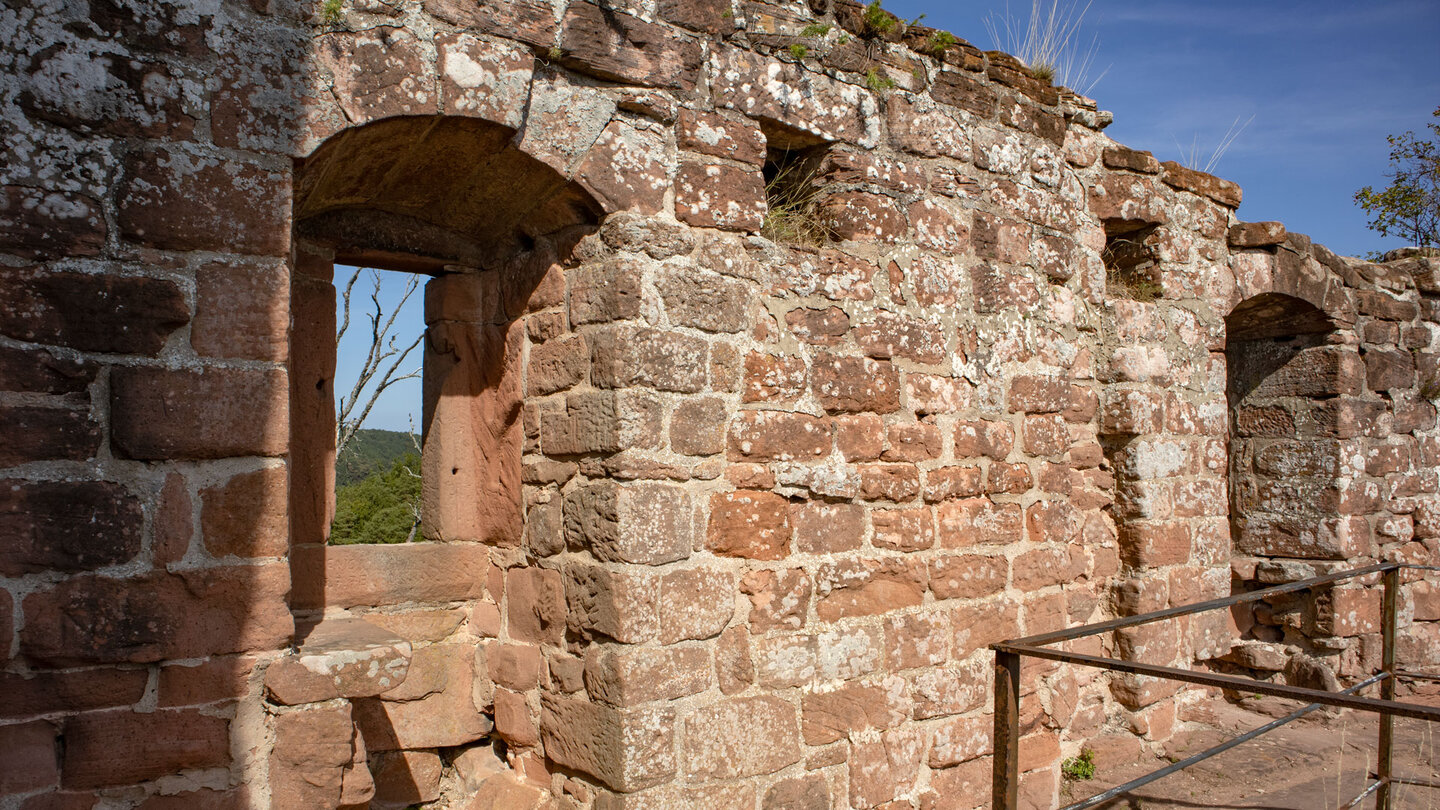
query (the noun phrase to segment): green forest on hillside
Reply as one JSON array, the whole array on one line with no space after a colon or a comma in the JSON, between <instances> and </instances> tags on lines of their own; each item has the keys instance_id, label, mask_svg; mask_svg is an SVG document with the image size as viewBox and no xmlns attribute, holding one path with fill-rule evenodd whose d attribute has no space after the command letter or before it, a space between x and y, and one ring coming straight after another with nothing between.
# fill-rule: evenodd
<instances>
[{"instance_id":1,"label":"green forest on hillside","mask_svg":"<svg viewBox=\"0 0 1440 810\"><path fill-rule=\"evenodd\" d=\"M411 436L407 432L365 429L358 431L336 461L336 514L331 529L330 543L335 544L380 543L401 543L420 539L419 513L421 494L420 459Z\"/></svg>"}]
</instances>

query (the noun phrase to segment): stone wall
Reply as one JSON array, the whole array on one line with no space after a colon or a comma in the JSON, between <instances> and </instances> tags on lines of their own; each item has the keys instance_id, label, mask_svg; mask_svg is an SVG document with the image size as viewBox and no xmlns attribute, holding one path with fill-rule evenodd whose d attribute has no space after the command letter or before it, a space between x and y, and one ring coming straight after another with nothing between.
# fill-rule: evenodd
<instances>
[{"instance_id":1,"label":"stone wall","mask_svg":"<svg viewBox=\"0 0 1440 810\"><path fill-rule=\"evenodd\" d=\"M1011 57L867 19L855 3L354 0L335 13L282 0L216 4L97 2L6 10L2 191L0 503L0 680L0 808L79 807L544 807L978 807L988 804L991 641L1190 602L1379 558L1437 562L1437 261L1418 258L1380 266L1337 257L1275 223L1240 224L1236 186L1111 142L1093 102L1029 78ZM379 548L326 546L333 493L334 262L426 274L425 542ZM1208 615L1076 644L1131 659L1299 678L1358 676L1375 662L1377 592L1366 584L1232 616ZM1034 807L1054 805L1061 759L1087 743L1119 753L1166 740L1202 692L1039 663L1024 670L1023 794ZM1440 664L1440 598L1421 584L1406 591L1406 662ZM813 245L760 236L780 171L798 180Z\"/></svg>"}]
</instances>

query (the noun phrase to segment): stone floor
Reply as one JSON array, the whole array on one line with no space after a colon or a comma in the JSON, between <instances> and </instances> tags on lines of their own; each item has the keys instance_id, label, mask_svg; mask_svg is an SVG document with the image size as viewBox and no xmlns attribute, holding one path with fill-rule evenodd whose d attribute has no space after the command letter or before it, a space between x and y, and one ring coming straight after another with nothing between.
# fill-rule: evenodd
<instances>
[{"instance_id":1,"label":"stone floor","mask_svg":"<svg viewBox=\"0 0 1440 810\"><path fill-rule=\"evenodd\" d=\"M1316 713L1099 806L1108 810L1151 810L1193 808L1328 810L1344 806L1364 788L1367 769L1373 769L1376 761L1378 722L1374 715L1346 711L1326 717ZM1097 752L1095 779L1067 784L1062 803L1077 801L1193 754L1294 710L1296 703L1267 698L1251 698L1238 705L1216 701L1190 717L1208 727L1180 733L1166 750L1167 758L1105 762L1104 751ZM1397 719L1395 771L1398 775L1440 781L1440 725L1415 720ZM1398 786L1396 808L1440 810L1440 789ZM1440 706L1440 696L1404 698ZM1373 796L1360 807L1374 808Z\"/></svg>"}]
</instances>

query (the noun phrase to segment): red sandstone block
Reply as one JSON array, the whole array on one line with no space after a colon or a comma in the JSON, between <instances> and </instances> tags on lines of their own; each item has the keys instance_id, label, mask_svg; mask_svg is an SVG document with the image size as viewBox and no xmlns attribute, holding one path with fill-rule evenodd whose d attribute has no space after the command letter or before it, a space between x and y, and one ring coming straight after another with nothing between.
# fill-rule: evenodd
<instances>
[{"instance_id":1,"label":"red sandstone block","mask_svg":"<svg viewBox=\"0 0 1440 810\"><path fill-rule=\"evenodd\" d=\"M670 443L673 450L684 455L699 456L719 454L725 450L725 424L728 410L724 401L718 398L705 398L697 400L687 400L677 405L671 415L670 424Z\"/></svg>"},{"instance_id":2,"label":"red sandstone block","mask_svg":"<svg viewBox=\"0 0 1440 810\"><path fill-rule=\"evenodd\" d=\"M1041 501L1033 504L1026 510L1026 524L1030 541L1068 544L1078 539L1080 528L1080 515L1074 506L1064 501Z\"/></svg>"},{"instance_id":3,"label":"red sandstone block","mask_svg":"<svg viewBox=\"0 0 1440 810\"><path fill-rule=\"evenodd\" d=\"M795 707L790 703L774 696L760 696L723 701L695 710L683 719L684 730L681 757L687 771L700 779L748 777L771 773L798 761L802 755L799 745L799 724Z\"/></svg>"},{"instance_id":4,"label":"red sandstone block","mask_svg":"<svg viewBox=\"0 0 1440 810\"><path fill-rule=\"evenodd\" d=\"M813 345L833 346L841 341L850 327L850 319L843 309L833 306L824 309L812 308L798 308L790 310L785 317L787 326L801 341Z\"/></svg>"},{"instance_id":5,"label":"red sandstone block","mask_svg":"<svg viewBox=\"0 0 1440 810\"><path fill-rule=\"evenodd\" d=\"M63 726L62 785L72 789L94 788L135 784L190 769L225 767L230 763L229 721L192 710L162 709L147 713L119 710L80 714L66 719Z\"/></svg>"},{"instance_id":6,"label":"red sandstone block","mask_svg":"<svg viewBox=\"0 0 1440 810\"><path fill-rule=\"evenodd\" d=\"M14 606L13 599L8 590L0 590L0 661L8 661L12 653L12 642L14 626Z\"/></svg>"},{"instance_id":7,"label":"red sandstone block","mask_svg":"<svg viewBox=\"0 0 1440 810\"><path fill-rule=\"evenodd\" d=\"M0 793L7 796L25 793L56 786L59 775L57 759L57 737L61 731L52 723L45 720L27 723L0 725L0 750L6 753L0 760Z\"/></svg>"},{"instance_id":8,"label":"red sandstone block","mask_svg":"<svg viewBox=\"0 0 1440 810\"><path fill-rule=\"evenodd\" d=\"M102 436L97 423L89 416L88 412L70 408L39 408L27 405L0 406L0 425L4 425L4 437L0 444L0 467L12 467L36 461L89 461L98 454Z\"/></svg>"},{"instance_id":9,"label":"red sandstone block","mask_svg":"<svg viewBox=\"0 0 1440 810\"><path fill-rule=\"evenodd\" d=\"M236 475L223 484L201 490L201 529L205 545L210 554L218 558L232 555L242 557L262 557L283 556L289 548L287 475L285 467L269 467L258 471Z\"/></svg>"},{"instance_id":10,"label":"red sandstone block","mask_svg":"<svg viewBox=\"0 0 1440 810\"><path fill-rule=\"evenodd\" d=\"M977 458L983 456L998 460L1002 460L1009 455L1014 445L1015 434L1012 426L1003 422L961 422L956 425L954 454L957 459Z\"/></svg>"},{"instance_id":11,"label":"red sandstone block","mask_svg":"<svg viewBox=\"0 0 1440 810\"><path fill-rule=\"evenodd\" d=\"M843 191L828 195L819 204L822 218L838 239L845 240L893 242L903 237L907 230L907 224L903 213L892 199L882 194L859 191Z\"/></svg>"},{"instance_id":12,"label":"red sandstone block","mask_svg":"<svg viewBox=\"0 0 1440 810\"><path fill-rule=\"evenodd\" d=\"M1070 582L1084 570L1084 558L1065 549L1043 548L1026 552L1016 557L1012 562L1013 583L1017 589L1027 592L1054 585Z\"/></svg>"},{"instance_id":13,"label":"red sandstone block","mask_svg":"<svg viewBox=\"0 0 1440 810\"><path fill-rule=\"evenodd\" d=\"M985 498L972 498L940 504L937 508L939 538L944 548L960 548L978 544L1007 544L1022 540L1023 524L1023 508L1017 503L996 504Z\"/></svg>"},{"instance_id":14,"label":"red sandstone block","mask_svg":"<svg viewBox=\"0 0 1440 810\"><path fill-rule=\"evenodd\" d=\"M1030 489L1033 484L1033 476L1028 465L1022 462L1008 463L996 461L991 463L987 474L986 487L987 494L1007 493L1014 494L1021 494Z\"/></svg>"},{"instance_id":15,"label":"red sandstone block","mask_svg":"<svg viewBox=\"0 0 1440 810\"><path fill-rule=\"evenodd\" d=\"M570 388L582 382L590 361L589 348L583 336L572 335L557 338L531 347L528 359L526 385L528 396L542 396Z\"/></svg>"},{"instance_id":16,"label":"red sandstone block","mask_svg":"<svg viewBox=\"0 0 1440 810\"><path fill-rule=\"evenodd\" d=\"M1027 416L1022 426L1023 446L1025 453L1036 456L1055 456L1065 452L1070 442L1069 428L1064 417L1057 415Z\"/></svg>"},{"instance_id":17,"label":"red sandstone block","mask_svg":"<svg viewBox=\"0 0 1440 810\"><path fill-rule=\"evenodd\" d=\"M248 788L243 787L228 791L200 790L172 795L158 795L150 797L137 806L136 810L193 810L197 808L204 810L245 810L250 807ZM91 807L87 803L86 810Z\"/></svg>"},{"instance_id":18,"label":"red sandstone block","mask_svg":"<svg viewBox=\"0 0 1440 810\"><path fill-rule=\"evenodd\" d=\"M802 700L800 725L802 738L807 745L824 745L868 732L881 731L896 727L908 719L909 706L902 689L887 689L886 685L852 682L844 683L834 690L804 695Z\"/></svg>"},{"instance_id":19,"label":"red sandstone block","mask_svg":"<svg viewBox=\"0 0 1440 810\"><path fill-rule=\"evenodd\" d=\"M289 204L291 197L290 172L273 171L236 160L216 159L190 154L184 145L166 145L135 150L130 154L116 199L120 201L117 218L122 238L152 247L171 250L208 250L282 257L290 246Z\"/></svg>"},{"instance_id":20,"label":"red sandstone block","mask_svg":"<svg viewBox=\"0 0 1440 810\"><path fill-rule=\"evenodd\" d=\"M680 108L676 125L677 147L693 152L732 159L755 165L763 163L765 155L765 139L760 129L747 119L733 114L692 110L688 108ZM672 4L679 8L690 4Z\"/></svg>"},{"instance_id":21,"label":"red sandstone block","mask_svg":"<svg viewBox=\"0 0 1440 810\"><path fill-rule=\"evenodd\" d=\"M294 625L285 601L290 582L288 565L270 564L152 573L128 579L88 576L75 577L27 596L24 603L26 622L21 632L21 651L36 659L58 663L115 662L147 662L255 650L277 649L289 641Z\"/></svg>"},{"instance_id":22,"label":"red sandstone block","mask_svg":"<svg viewBox=\"0 0 1440 810\"><path fill-rule=\"evenodd\" d=\"M675 200L676 218L696 227L743 231L753 231L759 228L764 218L765 189L763 176L758 169L747 169L725 164L702 164L683 162L677 172L675 179Z\"/></svg>"},{"instance_id":23,"label":"red sandstone block","mask_svg":"<svg viewBox=\"0 0 1440 810\"><path fill-rule=\"evenodd\" d=\"M35 259L94 256L102 251L108 230L102 207L95 199L81 194L16 185L0 186L0 250Z\"/></svg>"},{"instance_id":24,"label":"red sandstone block","mask_svg":"<svg viewBox=\"0 0 1440 810\"><path fill-rule=\"evenodd\" d=\"M105 668L59 672L40 670L25 676L14 673L0 674L0 717L11 719L67 711L85 711L109 708L135 703L143 696L149 676L143 669L119 669Z\"/></svg>"},{"instance_id":25,"label":"red sandstone block","mask_svg":"<svg viewBox=\"0 0 1440 810\"><path fill-rule=\"evenodd\" d=\"M1004 590L1010 568L1009 562L1004 556L994 555L967 554L941 557L931 560L929 567L929 586L936 599L973 598L994 595Z\"/></svg>"},{"instance_id":26,"label":"red sandstone block","mask_svg":"<svg viewBox=\"0 0 1440 810\"><path fill-rule=\"evenodd\" d=\"M860 505L808 501L791 505L790 521L795 531L795 547L797 552L811 554L829 554L858 549L863 541L866 511Z\"/></svg>"},{"instance_id":27,"label":"red sandstone block","mask_svg":"<svg viewBox=\"0 0 1440 810\"><path fill-rule=\"evenodd\" d=\"M209 659L197 665L166 665L159 670L158 701L161 707L181 707L241 699L249 695L248 681L255 667L255 659L244 656L227 656Z\"/></svg>"},{"instance_id":28,"label":"red sandstone block","mask_svg":"<svg viewBox=\"0 0 1440 810\"><path fill-rule=\"evenodd\" d=\"M31 269L6 268L0 272L7 293L0 305L0 334L29 342L55 344L86 351L153 356L159 353L172 333L190 321L190 311L180 287L172 281L145 277L67 272L44 273Z\"/></svg>"},{"instance_id":29,"label":"red sandstone block","mask_svg":"<svg viewBox=\"0 0 1440 810\"><path fill-rule=\"evenodd\" d=\"M948 659L950 633L949 616L942 612L889 615L884 621L886 660L891 670L902 670L942 664Z\"/></svg>"},{"instance_id":30,"label":"red sandstone block","mask_svg":"<svg viewBox=\"0 0 1440 810\"><path fill-rule=\"evenodd\" d=\"M274 743L269 760L269 779L273 806L277 810L291 810L338 805L344 792L347 771L358 765L364 768L365 744L356 733L350 705L342 702L280 713L273 719Z\"/></svg>"},{"instance_id":31,"label":"red sandstone block","mask_svg":"<svg viewBox=\"0 0 1440 810\"><path fill-rule=\"evenodd\" d=\"M771 411L743 411L731 421L728 437L728 456L734 461L777 461L815 459L828 454L832 447L831 425L824 420L805 414Z\"/></svg>"},{"instance_id":32,"label":"red sandstone block","mask_svg":"<svg viewBox=\"0 0 1440 810\"><path fill-rule=\"evenodd\" d=\"M919 470L912 464L865 464L858 467L860 478L860 496L865 499L887 500L897 502L903 502L913 500L919 492Z\"/></svg>"},{"instance_id":33,"label":"red sandstone block","mask_svg":"<svg viewBox=\"0 0 1440 810\"><path fill-rule=\"evenodd\" d=\"M206 459L248 455L279 456L286 452L288 437L287 383L284 372L231 369L209 369L197 372L135 367L116 367L111 376L111 443L122 456L142 460L181 459Z\"/></svg>"},{"instance_id":34,"label":"red sandstone block","mask_svg":"<svg viewBox=\"0 0 1440 810\"><path fill-rule=\"evenodd\" d=\"M297 547L292 553L292 563L296 573L292 601L296 608L378 606L416 602L446 602L480 598L484 593L484 585L489 569L489 550L484 546L466 543L414 543L388 546L317 546Z\"/></svg>"},{"instance_id":35,"label":"red sandstone block","mask_svg":"<svg viewBox=\"0 0 1440 810\"><path fill-rule=\"evenodd\" d=\"M984 490L980 467L941 467L926 471L923 489L923 497L926 502L935 503L961 498L971 497L983 494Z\"/></svg>"},{"instance_id":36,"label":"red sandstone block","mask_svg":"<svg viewBox=\"0 0 1440 810\"><path fill-rule=\"evenodd\" d=\"M927 585L927 573L923 561L894 557L881 559L854 559L822 565L816 576L817 616L823 621L834 621L842 617L874 615L921 604Z\"/></svg>"},{"instance_id":37,"label":"red sandstone block","mask_svg":"<svg viewBox=\"0 0 1440 810\"><path fill-rule=\"evenodd\" d=\"M1190 557L1191 543L1189 530L1183 522L1130 522L1120 526L1120 553L1128 565L1144 568L1186 563Z\"/></svg>"},{"instance_id":38,"label":"red sandstone block","mask_svg":"<svg viewBox=\"0 0 1440 810\"><path fill-rule=\"evenodd\" d=\"M85 392L93 380L99 368L91 361L57 357L51 352L36 348L20 348L0 347L0 390L25 393L64 394Z\"/></svg>"},{"instance_id":39,"label":"red sandstone block","mask_svg":"<svg viewBox=\"0 0 1440 810\"><path fill-rule=\"evenodd\" d=\"M781 559L789 555L792 533L788 517L789 508L786 499L772 493L738 491L718 494L712 495L707 533L707 546L718 555L767 560Z\"/></svg>"},{"instance_id":40,"label":"red sandstone block","mask_svg":"<svg viewBox=\"0 0 1440 810\"><path fill-rule=\"evenodd\" d=\"M942 438L937 426L926 423L902 423L889 426L887 446L882 456L883 460L895 462L917 462L931 460L939 457L942 447Z\"/></svg>"},{"instance_id":41,"label":"red sandstone block","mask_svg":"<svg viewBox=\"0 0 1440 810\"><path fill-rule=\"evenodd\" d=\"M744 362L742 401L781 404L793 402L803 395L808 383L808 372L803 359L796 357L786 357L754 352L746 354Z\"/></svg>"},{"instance_id":42,"label":"red sandstone block","mask_svg":"<svg viewBox=\"0 0 1440 810\"><path fill-rule=\"evenodd\" d=\"M278 262L257 266L205 265L196 274L196 313L191 329L191 343L197 353L203 356L278 361L283 361L288 355L289 320L289 276L286 264Z\"/></svg>"},{"instance_id":43,"label":"red sandstone block","mask_svg":"<svg viewBox=\"0 0 1440 810\"><path fill-rule=\"evenodd\" d=\"M810 578L803 569L789 569L781 571L763 570L753 571L741 579L740 590L748 596L751 605L748 617L751 632L760 635L775 629L797 630L803 628L808 616L812 587Z\"/></svg>"},{"instance_id":44,"label":"red sandstone block","mask_svg":"<svg viewBox=\"0 0 1440 810\"><path fill-rule=\"evenodd\" d=\"M1061 413L1069 407L1071 399L1071 385L1066 379L1055 377L1029 376L1018 376L1011 382L1008 399L1008 408L1010 412L1040 413Z\"/></svg>"},{"instance_id":45,"label":"red sandstone block","mask_svg":"<svg viewBox=\"0 0 1440 810\"><path fill-rule=\"evenodd\" d=\"M126 562L139 553L142 539L143 515L140 500L119 484L108 482L35 482L16 480L0 480L0 535L7 539L0 547L0 575L15 576L53 571L78 572Z\"/></svg>"},{"instance_id":46,"label":"red sandstone block","mask_svg":"<svg viewBox=\"0 0 1440 810\"><path fill-rule=\"evenodd\" d=\"M443 764L438 752L429 750L381 752L370 758L370 768L375 785L375 795L371 807L406 807L435 801L439 796Z\"/></svg>"},{"instance_id":47,"label":"red sandstone block","mask_svg":"<svg viewBox=\"0 0 1440 810\"><path fill-rule=\"evenodd\" d=\"M840 356L826 353L816 356L813 361L812 389L826 411L852 413L865 412L883 414L898 411L900 387L898 370L888 362L862 358Z\"/></svg>"},{"instance_id":48,"label":"red sandstone block","mask_svg":"<svg viewBox=\"0 0 1440 810\"><path fill-rule=\"evenodd\" d=\"M707 639L718 635L729 622L734 612L734 583L730 574L724 570L695 569L671 571L662 577L658 605L660 627L658 639L662 645L690 639Z\"/></svg>"},{"instance_id":49,"label":"red sandstone block","mask_svg":"<svg viewBox=\"0 0 1440 810\"><path fill-rule=\"evenodd\" d=\"M871 513L874 533L872 542L876 547L904 551L918 551L933 547L935 540L934 517L929 507L877 510Z\"/></svg>"},{"instance_id":50,"label":"red sandstone block","mask_svg":"<svg viewBox=\"0 0 1440 810\"><path fill-rule=\"evenodd\" d=\"M506 577L506 594L509 630L512 638L520 641L558 643L563 637L566 624L565 593L560 572L531 567L510 570Z\"/></svg>"},{"instance_id":51,"label":"red sandstone block","mask_svg":"<svg viewBox=\"0 0 1440 810\"><path fill-rule=\"evenodd\" d=\"M885 426L881 417L873 414L852 414L835 417L832 421L835 431L836 445L846 460L851 462L862 461L871 461L879 459L885 446Z\"/></svg>"}]
</instances>

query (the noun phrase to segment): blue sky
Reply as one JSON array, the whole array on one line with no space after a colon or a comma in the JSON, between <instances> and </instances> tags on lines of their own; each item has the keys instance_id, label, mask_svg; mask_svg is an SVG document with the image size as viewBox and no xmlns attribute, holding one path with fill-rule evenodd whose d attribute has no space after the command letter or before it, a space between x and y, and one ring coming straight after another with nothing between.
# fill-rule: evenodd
<instances>
[{"instance_id":1,"label":"blue sky","mask_svg":"<svg viewBox=\"0 0 1440 810\"><path fill-rule=\"evenodd\" d=\"M1161 160L1188 158L1193 143L1202 164L1236 121L1250 121L1220 160L1214 172L1243 186L1245 199L1237 214L1245 221L1278 220L1343 254L1358 255L1401 245L1367 230L1365 213L1352 203L1354 191L1367 184L1383 185L1388 162L1387 135L1412 130L1421 134L1440 101L1440 0L1397 0L1381 2L1284 2L1213 0L1127 2L1095 0L1086 12L1078 41L1095 46L1091 78L1105 71L1089 92L1116 119L1106 132L1120 143L1154 152ZM983 22L988 15L1003 16L1005 2L947 3L936 0L885 0L885 7L908 20L926 13L925 24L946 29L986 50L994 47ZM389 391L365 426L405 430L411 413L419 429L420 382L409 381ZM344 386L355 378L363 326L342 343L337 380ZM421 296L414 296L401 319L406 330L422 329ZM382 273L389 301L404 279L398 274ZM1011 2L1008 9L1017 20L1028 14L1029 2ZM347 271L337 267L337 282L343 284Z\"/></svg>"},{"instance_id":2,"label":"blue sky","mask_svg":"<svg viewBox=\"0 0 1440 810\"><path fill-rule=\"evenodd\" d=\"M1435 0L1382 0L1378 2L1295 2L1212 0L1126 2L1095 0L1086 12L1079 43L1097 42L1091 75L1106 71L1088 94L1116 116L1106 133L1123 144L1153 152L1162 160L1186 158L1192 143L1198 144L1202 163L1236 120L1250 120L1213 172L1244 187L1244 201L1237 213L1244 221L1278 220L1343 254L1354 255L1401 246L1400 240L1382 238L1367 229L1365 213L1352 203L1353 193L1365 184L1383 185L1388 163L1387 135L1412 130L1420 135L1440 101L1440 3ZM936 0L886 0L885 7L907 20L926 13L925 24L948 30L984 49L995 48L983 23L987 15L1004 16L1005 2L947 3ZM1008 3L1012 18L1028 17L1030 3L1020 0Z\"/></svg>"}]
</instances>

